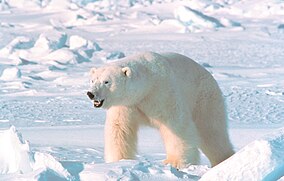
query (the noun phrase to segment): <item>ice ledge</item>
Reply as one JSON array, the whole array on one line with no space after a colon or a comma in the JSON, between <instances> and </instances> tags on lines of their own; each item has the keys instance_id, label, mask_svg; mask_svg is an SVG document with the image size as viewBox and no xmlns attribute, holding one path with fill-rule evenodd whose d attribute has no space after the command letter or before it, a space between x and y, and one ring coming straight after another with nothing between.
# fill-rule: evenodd
<instances>
[{"instance_id":1,"label":"ice ledge","mask_svg":"<svg viewBox=\"0 0 284 181\"><path fill-rule=\"evenodd\" d=\"M42 176L47 176L45 174L54 175L54 178L62 178L68 180L73 180L73 178L67 170L52 156L46 153L34 152L30 151L29 143L23 139L21 134L17 132L16 128L13 125L9 130L0 131L0 178L5 175L8 177L16 178L18 173L23 176L32 174L35 179ZM35 175L32 173L37 173Z\"/></svg>"},{"instance_id":2,"label":"ice ledge","mask_svg":"<svg viewBox=\"0 0 284 181\"><path fill-rule=\"evenodd\" d=\"M260 181L258 180L267 181L274 181L281 178L284 174L284 128L282 128L273 134L271 134L264 138L253 142L249 144L228 159L213 168L203 175L200 181L229 180L241 180Z\"/></svg>"}]
</instances>

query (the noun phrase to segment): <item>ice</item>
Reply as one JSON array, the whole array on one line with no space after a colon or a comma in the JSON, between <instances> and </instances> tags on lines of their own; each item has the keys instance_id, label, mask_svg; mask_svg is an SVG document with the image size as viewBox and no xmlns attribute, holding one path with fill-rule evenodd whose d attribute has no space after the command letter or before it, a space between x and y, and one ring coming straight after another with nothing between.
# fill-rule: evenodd
<instances>
[{"instance_id":1,"label":"ice","mask_svg":"<svg viewBox=\"0 0 284 181\"><path fill-rule=\"evenodd\" d=\"M283 159L284 151L284 128L283 128L270 135L265 138L254 141L243 148L227 160L216 166L203 175L200 181L225 180L244 180L259 181L257 180L271 181L276 180L284 176L284 157Z\"/></svg>"},{"instance_id":2,"label":"ice","mask_svg":"<svg viewBox=\"0 0 284 181\"><path fill-rule=\"evenodd\" d=\"M21 65L19 66L24 65L31 65L38 64L36 62L24 59L25 58L20 58L20 57L16 60L19 61L15 64L17 65Z\"/></svg>"},{"instance_id":3,"label":"ice","mask_svg":"<svg viewBox=\"0 0 284 181\"><path fill-rule=\"evenodd\" d=\"M279 24L281 25L277 25L279 26L277 27L279 32L282 33L284 33L284 24Z\"/></svg>"},{"instance_id":4,"label":"ice","mask_svg":"<svg viewBox=\"0 0 284 181\"><path fill-rule=\"evenodd\" d=\"M67 35L63 33L64 34L54 31L51 32L53 33L46 33L40 34L34 45L34 47L30 50L34 53L39 54L47 54L54 50L60 49L60 48L64 47L67 39Z\"/></svg>"},{"instance_id":5,"label":"ice","mask_svg":"<svg viewBox=\"0 0 284 181\"><path fill-rule=\"evenodd\" d=\"M1 123L6 123L10 121L8 120L3 119L5 120L0 120Z\"/></svg>"},{"instance_id":6,"label":"ice","mask_svg":"<svg viewBox=\"0 0 284 181\"><path fill-rule=\"evenodd\" d=\"M95 51L99 51L103 49L95 42L91 42L90 40L86 40L86 39L77 35L72 35L71 37L70 35L69 42L69 47L72 51L73 49L86 48L91 49L91 48Z\"/></svg>"},{"instance_id":7,"label":"ice","mask_svg":"<svg viewBox=\"0 0 284 181\"><path fill-rule=\"evenodd\" d=\"M176 9L174 13L175 14L175 18L178 20L192 31L197 31L200 29L208 28L211 29L217 28L224 27L224 25L220 23L221 22L213 17L208 16L200 12L189 7L183 6L181 6Z\"/></svg>"},{"instance_id":8,"label":"ice","mask_svg":"<svg viewBox=\"0 0 284 181\"><path fill-rule=\"evenodd\" d=\"M1 11L6 10L10 8L9 4L5 1L1 1L0 8Z\"/></svg>"},{"instance_id":9,"label":"ice","mask_svg":"<svg viewBox=\"0 0 284 181\"><path fill-rule=\"evenodd\" d=\"M220 24L221 22L224 26L229 27L242 27L242 25L238 22L228 19L223 17L223 18L220 19Z\"/></svg>"},{"instance_id":10,"label":"ice","mask_svg":"<svg viewBox=\"0 0 284 181\"><path fill-rule=\"evenodd\" d=\"M10 43L0 50L0 57L10 57L8 56L18 49L26 49L30 48L34 45L34 41L27 37L22 36L18 36L20 37L16 37L14 40L13 39Z\"/></svg>"},{"instance_id":11,"label":"ice","mask_svg":"<svg viewBox=\"0 0 284 181\"><path fill-rule=\"evenodd\" d=\"M49 64L58 64L58 63L62 65L73 64L76 62L76 58L73 52L67 48L63 48L56 50L43 57L44 60L49 61Z\"/></svg>"},{"instance_id":12,"label":"ice","mask_svg":"<svg viewBox=\"0 0 284 181\"><path fill-rule=\"evenodd\" d=\"M84 38L77 35L71 35L69 39L69 47L74 53L77 58L77 62L79 63L89 61L90 58L92 58L94 52L100 51L103 49L95 42L93 42L89 40L84 39Z\"/></svg>"},{"instance_id":13,"label":"ice","mask_svg":"<svg viewBox=\"0 0 284 181\"><path fill-rule=\"evenodd\" d=\"M27 142L22 139L21 134L17 133L15 127L11 127L10 129L2 132L0 132L0 174L5 174L18 172L21 173L26 173L32 171L32 166L34 162L33 158L32 158L30 150L29 145Z\"/></svg>"},{"instance_id":14,"label":"ice","mask_svg":"<svg viewBox=\"0 0 284 181\"><path fill-rule=\"evenodd\" d=\"M52 173L57 175L57 178L64 178L72 181L72 178L68 171L64 168L62 166L54 157L46 153L32 152L30 149L29 143L23 139L21 133L19 133L13 125L8 130L0 131L0 179L5 174L23 174L22 176L28 175L32 172L36 173L38 170L41 173L37 173L39 178L48 170L52 171Z\"/></svg>"},{"instance_id":15,"label":"ice","mask_svg":"<svg viewBox=\"0 0 284 181\"><path fill-rule=\"evenodd\" d=\"M84 169L80 174L80 178L83 180L88 180L88 178L96 178L99 180L106 180L117 179L119 178L123 180L137 180L141 179L152 180L197 180L201 177L194 175L194 170L198 170L201 172L205 172L209 169L207 167L197 166L190 166L184 170L178 170L170 166L166 166L148 161L138 160L140 161L128 160L123 160L116 163L110 164L87 164Z\"/></svg>"},{"instance_id":16,"label":"ice","mask_svg":"<svg viewBox=\"0 0 284 181\"><path fill-rule=\"evenodd\" d=\"M9 81L21 78L21 74L22 75L20 70L16 67L10 67L12 68L8 68L4 69L0 78L0 80Z\"/></svg>"},{"instance_id":17,"label":"ice","mask_svg":"<svg viewBox=\"0 0 284 181\"><path fill-rule=\"evenodd\" d=\"M97 1L95 0L72 0L72 2L77 4L81 6L84 6L88 4L89 3Z\"/></svg>"},{"instance_id":18,"label":"ice","mask_svg":"<svg viewBox=\"0 0 284 181\"><path fill-rule=\"evenodd\" d=\"M62 178L69 179L67 180L72 180L72 178L70 174L54 157L49 154L37 152L35 152L33 156L35 160L35 162L33 166L33 169L36 170L44 168L49 170L53 170L51 171L54 172L59 176Z\"/></svg>"},{"instance_id":19,"label":"ice","mask_svg":"<svg viewBox=\"0 0 284 181\"><path fill-rule=\"evenodd\" d=\"M87 40L77 35L72 35L71 37L70 35L69 41L69 45L70 49L75 49L80 48L85 46L89 46L87 45L90 44Z\"/></svg>"},{"instance_id":20,"label":"ice","mask_svg":"<svg viewBox=\"0 0 284 181\"><path fill-rule=\"evenodd\" d=\"M111 52L107 55L106 59L111 60L115 59L119 59L125 57L125 54L123 52L117 51L113 51L115 52Z\"/></svg>"},{"instance_id":21,"label":"ice","mask_svg":"<svg viewBox=\"0 0 284 181\"><path fill-rule=\"evenodd\" d=\"M0 128L6 131L0 131L0 135L5 134L5 139L1 135L0 156L6 164L0 164L0 168L5 170L5 174L0 174L0 180L67 180L71 174L76 180L89 180L96 176L103 179L148 180L197 180L210 170L208 160L203 154L201 164L189 166L179 171L162 164L166 156L162 141L157 131L142 128L139 138L137 161L127 160L105 165L103 157L105 110L93 109L92 104L86 95L88 89L89 73L90 68L139 52L148 51L181 53L195 60L213 74L222 90L227 107L229 131L234 148L238 152L242 147L255 152L251 156L245 155L245 161L256 165L254 169L262 171L272 165L269 158L274 158L275 145L268 139L261 139L265 133L273 132L284 124L284 60L284 26L283 22L284 2L280 0L253 0L249 1L231 0L206 1L202 0L186 1L170 0L11 0L0 0ZM22 148L22 152L15 148L15 152L23 159L23 163L17 157L3 157L11 152L1 146L4 142L14 147ZM10 125L15 125L30 143L18 138L13 132L7 130ZM258 145L260 157L266 164L259 166L255 154ZM269 150L273 152L272 157L268 157ZM7 174L8 169L17 171ZM281 158L275 164L280 164ZM36 162L39 168L34 168ZM239 155L246 153L242 150ZM245 147L249 142L253 143ZM237 164L231 164L237 168Z\"/></svg>"}]
</instances>

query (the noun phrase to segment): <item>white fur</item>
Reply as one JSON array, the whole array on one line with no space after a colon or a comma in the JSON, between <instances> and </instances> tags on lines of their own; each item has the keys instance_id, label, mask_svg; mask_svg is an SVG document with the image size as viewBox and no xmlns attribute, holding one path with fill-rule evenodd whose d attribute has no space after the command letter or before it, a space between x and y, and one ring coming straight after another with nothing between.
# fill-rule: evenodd
<instances>
[{"instance_id":1,"label":"white fur","mask_svg":"<svg viewBox=\"0 0 284 181\"><path fill-rule=\"evenodd\" d=\"M168 163L175 167L180 168L188 164L198 164L199 160L199 148L204 152L211 162L213 167L232 155L234 153L228 137L226 122L226 117L224 104L221 92L214 78L201 66L185 56L174 53L169 53L159 54L151 52L147 52L134 56L128 57L116 62L108 64L99 68L93 68L91 71L91 92L100 100L104 100L103 108L107 109L107 116L105 128L105 158L106 162L113 162L122 159L135 159L137 139L137 132L139 125L144 124L156 127L160 132L166 148L167 157L164 163Z\"/></svg>"}]
</instances>

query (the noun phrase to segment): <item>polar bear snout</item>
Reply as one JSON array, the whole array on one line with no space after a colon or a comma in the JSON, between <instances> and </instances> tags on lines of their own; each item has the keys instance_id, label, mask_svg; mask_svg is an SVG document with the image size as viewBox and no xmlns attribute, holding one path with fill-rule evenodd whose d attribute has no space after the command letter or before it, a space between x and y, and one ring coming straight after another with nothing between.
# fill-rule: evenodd
<instances>
[{"instance_id":1,"label":"polar bear snout","mask_svg":"<svg viewBox=\"0 0 284 181\"><path fill-rule=\"evenodd\" d=\"M88 91L87 93L88 97L92 100L94 100L94 107L99 108L103 105L104 101L104 99L100 99L95 95L91 92Z\"/></svg>"}]
</instances>

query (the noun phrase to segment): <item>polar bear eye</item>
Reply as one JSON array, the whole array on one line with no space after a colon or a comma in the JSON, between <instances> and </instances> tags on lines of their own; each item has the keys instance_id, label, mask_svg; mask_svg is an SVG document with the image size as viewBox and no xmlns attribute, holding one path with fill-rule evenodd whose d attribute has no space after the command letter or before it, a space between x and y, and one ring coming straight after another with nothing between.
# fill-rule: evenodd
<instances>
[{"instance_id":1,"label":"polar bear eye","mask_svg":"<svg viewBox=\"0 0 284 181\"><path fill-rule=\"evenodd\" d=\"M109 83L109 81L104 81L103 83L106 85L110 84Z\"/></svg>"}]
</instances>

